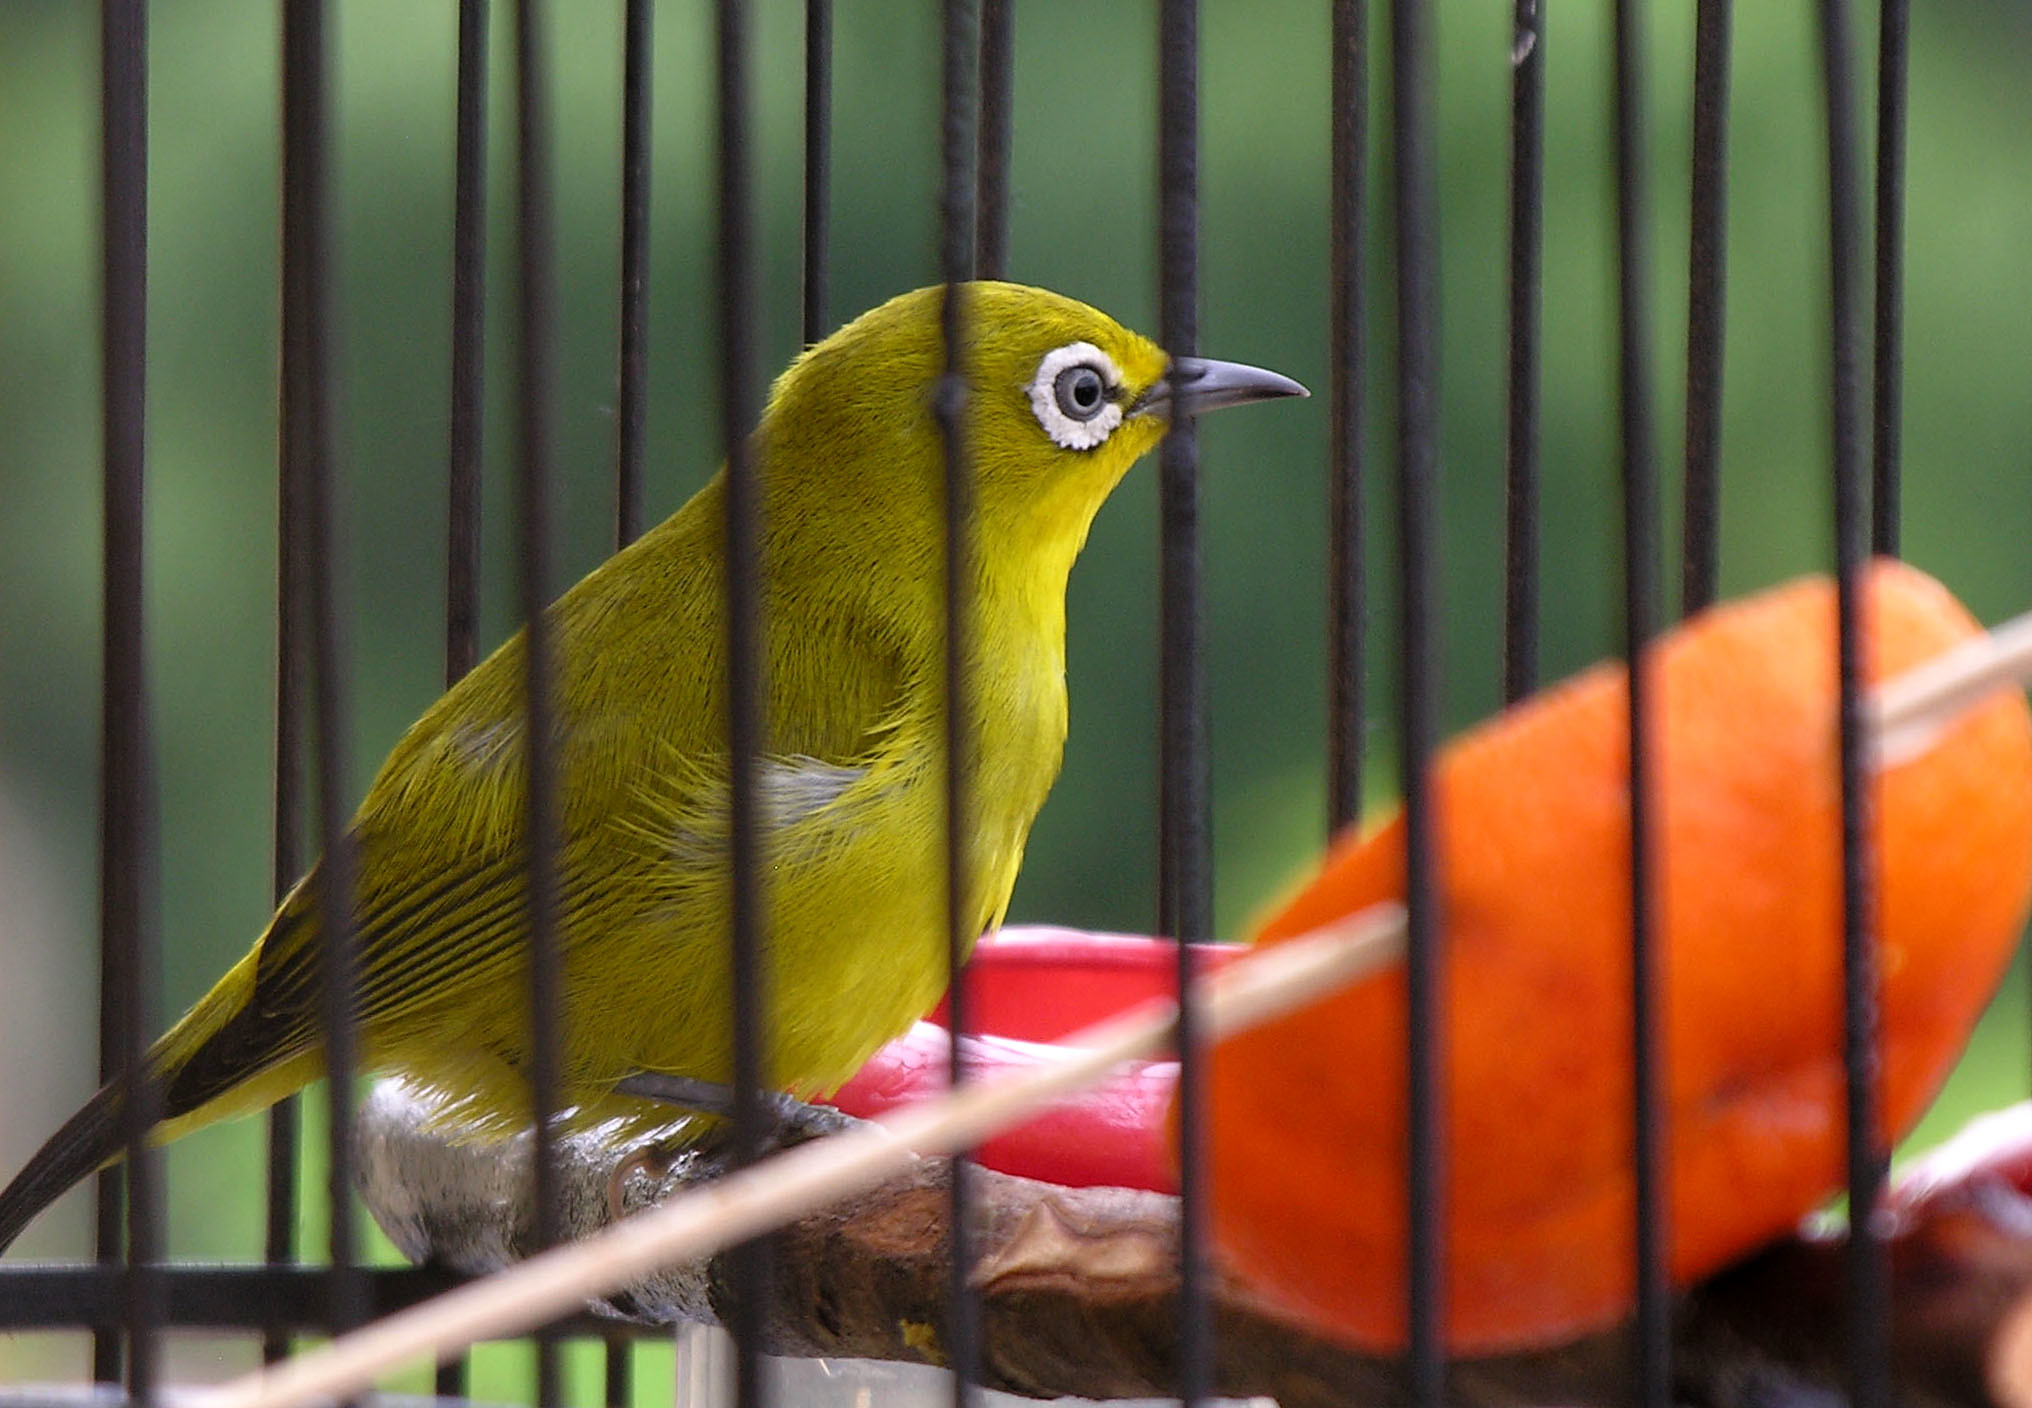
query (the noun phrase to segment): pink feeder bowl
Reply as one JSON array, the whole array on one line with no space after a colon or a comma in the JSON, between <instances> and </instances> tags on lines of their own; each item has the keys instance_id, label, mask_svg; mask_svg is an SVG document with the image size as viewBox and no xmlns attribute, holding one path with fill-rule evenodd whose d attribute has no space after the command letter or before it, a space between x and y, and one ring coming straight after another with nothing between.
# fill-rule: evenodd
<instances>
[{"instance_id":1,"label":"pink feeder bowl","mask_svg":"<svg viewBox=\"0 0 2032 1408\"><path fill-rule=\"evenodd\" d=\"M1175 993L1176 949L1171 940L1040 927L1006 929L980 940L968 972L971 1030L964 1043L968 1069L985 1079L1050 1060L1060 1039L1148 1000ZM1175 1059L1132 1063L1108 1082L1067 1098L1039 1117L984 1144L976 1153L981 1164L1006 1173L1072 1186L1121 1186L1169 1193L1177 1190L1163 1123L1179 1071ZM830 1102L849 1114L865 1118L945 1091L950 1043L943 1002L927 1019L881 1050ZM1244 950L1231 945L1198 945L1193 952L1202 972L1213 972Z\"/></svg>"}]
</instances>

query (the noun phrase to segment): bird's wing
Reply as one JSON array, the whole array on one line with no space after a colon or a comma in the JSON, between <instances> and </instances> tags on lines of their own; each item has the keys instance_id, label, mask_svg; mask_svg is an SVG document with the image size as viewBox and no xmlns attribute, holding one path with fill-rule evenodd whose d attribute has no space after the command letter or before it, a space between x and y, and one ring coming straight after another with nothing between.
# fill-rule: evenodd
<instances>
[{"instance_id":1,"label":"bird's wing","mask_svg":"<svg viewBox=\"0 0 2032 1408\"><path fill-rule=\"evenodd\" d=\"M390 756L348 834L348 863L355 877L352 939L355 1019L369 1029L441 996L447 981L462 984L496 978L519 958L527 928L527 854L520 825L525 805L519 723L496 710L490 723L461 726L427 714ZM170 1081L171 1105L191 1110L234 1087L251 1072L310 1052L318 1045L329 957L322 891L331 861L326 855L299 881L278 909L254 956L251 991L232 1014L177 1066Z\"/></svg>"},{"instance_id":2,"label":"bird's wing","mask_svg":"<svg viewBox=\"0 0 2032 1408\"><path fill-rule=\"evenodd\" d=\"M355 1019L368 1029L442 1000L448 988L499 982L522 971L527 933L529 856L523 833L519 724L449 733L425 753L390 760L411 774L382 777L350 836L357 901L352 935ZM569 945L602 931L602 908L631 901L667 904L694 885L723 883L728 791L724 758L698 758L617 718L574 734L574 752L624 776L611 810L566 807L558 857L559 931ZM328 955L321 921L323 859L286 898L263 939L250 1001L178 1076L179 1103L199 1104L233 1085L245 1072L305 1053L319 1041ZM802 837L880 762L836 762L796 755L764 759L758 776L760 821L773 834ZM885 718L870 729L884 758L894 731ZM651 882L632 891L624 874L631 867L649 867Z\"/></svg>"},{"instance_id":3,"label":"bird's wing","mask_svg":"<svg viewBox=\"0 0 2032 1408\"><path fill-rule=\"evenodd\" d=\"M560 932L574 945L601 928L604 908L626 898L614 876L649 859L670 873L713 873L708 851L724 855L726 778L716 604L704 559L674 519L574 588L553 610L558 651L555 699L571 727L560 736ZM527 926L526 796L522 723L524 665L519 635L459 683L410 730L385 763L353 825L355 1011L368 1028L441 1000L447 988L497 981L520 967ZM766 825L790 822L833 804L861 766L893 745L908 687L897 644L844 611L828 615L822 629L776 635L771 677L807 681L782 695L814 701L806 710L776 705L769 720L781 757L765 769ZM315 871L285 901L263 939L246 1011L205 1043L216 1080L314 1048L322 1009L326 960ZM662 630L626 630L633 617L616 593L653 588ZM672 847L692 853L690 866L669 864Z\"/></svg>"},{"instance_id":4,"label":"bird's wing","mask_svg":"<svg viewBox=\"0 0 2032 1408\"><path fill-rule=\"evenodd\" d=\"M440 869L407 895L389 894L384 902L364 904L355 916L354 1019L368 1027L395 1016L433 994L439 979L455 968L462 980L485 980L517 957L526 928L526 881L520 856L500 855ZM262 940L247 1001L193 1051L165 1072L167 1116L192 1111L239 1085L249 1074L312 1052L319 1043L329 954L319 910L325 861L321 860L287 897ZM460 938L456 946L441 941L454 931Z\"/></svg>"},{"instance_id":5,"label":"bird's wing","mask_svg":"<svg viewBox=\"0 0 2032 1408\"><path fill-rule=\"evenodd\" d=\"M446 982L485 982L520 960L527 929L529 853L525 836L526 790L520 720L509 719L481 728L446 729L419 748L393 756L349 834L357 883L354 925L356 1011L366 1023L392 1018L440 995ZM325 964L317 877L325 861L286 900L264 944L255 999L272 1017L314 1026ZM567 899L587 888L575 882L597 850L604 819L583 809L565 808L558 852L559 889ZM643 750L624 720L582 726L573 737L573 752L607 759L624 758Z\"/></svg>"}]
</instances>

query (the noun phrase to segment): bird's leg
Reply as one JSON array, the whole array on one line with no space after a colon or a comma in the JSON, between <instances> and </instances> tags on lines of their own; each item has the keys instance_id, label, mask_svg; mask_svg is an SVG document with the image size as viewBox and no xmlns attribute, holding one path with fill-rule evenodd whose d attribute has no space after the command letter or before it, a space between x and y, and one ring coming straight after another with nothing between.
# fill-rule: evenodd
<instances>
[{"instance_id":1,"label":"bird's leg","mask_svg":"<svg viewBox=\"0 0 2032 1408\"><path fill-rule=\"evenodd\" d=\"M730 1087L721 1083L657 1072L639 1072L621 1080L615 1088L616 1092L674 1106L687 1111L729 1118L733 1112L733 1093Z\"/></svg>"},{"instance_id":2,"label":"bird's leg","mask_svg":"<svg viewBox=\"0 0 2032 1408\"><path fill-rule=\"evenodd\" d=\"M853 1127L857 1120L831 1107L811 1104L781 1092L763 1092L759 1099L769 1123L763 1142L768 1151L780 1150ZM639 1072L618 1082L615 1092L651 1100L730 1121L734 1113L734 1095L730 1085L656 1072Z\"/></svg>"},{"instance_id":3,"label":"bird's leg","mask_svg":"<svg viewBox=\"0 0 2032 1408\"><path fill-rule=\"evenodd\" d=\"M645 1146L620 1161L608 1178L607 1197L611 1218L618 1221L624 1214L624 1190L629 1179L638 1171L646 1171L659 1182L679 1155L689 1152L726 1162L730 1157L734 1098L730 1086L700 1079L643 1071L620 1081L615 1092L653 1101L714 1118L718 1123L701 1139ZM774 1152L853 1127L859 1121L831 1107L810 1104L778 1091L761 1095L762 1108L769 1123L763 1138L763 1152Z\"/></svg>"}]
</instances>

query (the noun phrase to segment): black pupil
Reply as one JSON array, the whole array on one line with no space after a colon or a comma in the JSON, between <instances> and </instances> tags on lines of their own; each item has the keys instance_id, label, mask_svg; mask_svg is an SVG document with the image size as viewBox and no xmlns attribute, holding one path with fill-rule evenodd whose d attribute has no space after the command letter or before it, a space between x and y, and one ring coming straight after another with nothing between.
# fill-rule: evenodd
<instances>
[{"instance_id":1,"label":"black pupil","mask_svg":"<svg viewBox=\"0 0 2032 1408\"><path fill-rule=\"evenodd\" d=\"M1090 420L1099 413L1106 400L1106 385L1100 373L1091 366L1081 365L1067 369L1058 376L1055 387L1056 399L1062 411L1069 416L1082 421Z\"/></svg>"}]
</instances>

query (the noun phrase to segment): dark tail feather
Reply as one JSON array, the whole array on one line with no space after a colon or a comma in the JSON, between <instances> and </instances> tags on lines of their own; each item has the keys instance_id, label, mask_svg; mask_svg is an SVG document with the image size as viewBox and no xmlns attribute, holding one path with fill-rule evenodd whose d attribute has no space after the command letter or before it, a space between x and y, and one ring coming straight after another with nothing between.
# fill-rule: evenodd
<instances>
[{"instance_id":1,"label":"dark tail feather","mask_svg":"<svg viewBox=\"0 0 2032 1408\"><path fill-rule=\"evenodd\" d=\"M264 948L257 944L190 1012L150 1047L141 1065L154 1097L149 1102L154 1138L165 1141L218 1119L263 1108L318 1075L318 1054L308 1014L315 1006L279 1017L251 1004ZM0 1252L4 1252L35 1217L72 1187L124 1153L128 1085L122 1077L105 1085L45 1143L0 1195ZM294 912L286 905L276 923Z\"/></svg>"},{"instance_id":2,"label":"dark tail feather","mask_svg":"<svg viewBox=\"0 0 2032 1408\"><path fill-rule=\"evenodd\" d=\"M4 1252L32 1221L63 1194L124 1151L124 1082L115 1081L101 1088L35 1154L0 1195L0 1254Z\"/></svg>"}]
</instances>

